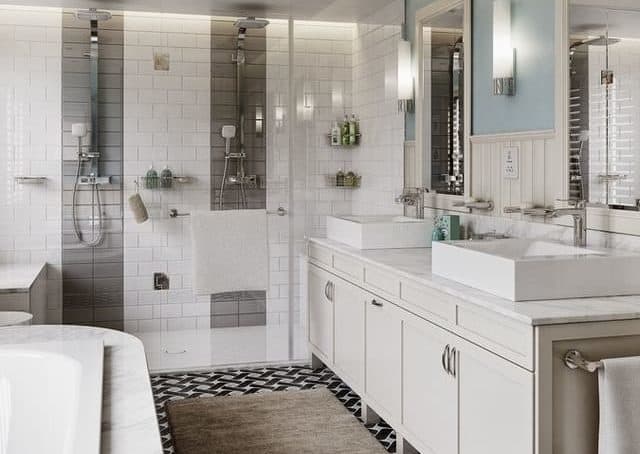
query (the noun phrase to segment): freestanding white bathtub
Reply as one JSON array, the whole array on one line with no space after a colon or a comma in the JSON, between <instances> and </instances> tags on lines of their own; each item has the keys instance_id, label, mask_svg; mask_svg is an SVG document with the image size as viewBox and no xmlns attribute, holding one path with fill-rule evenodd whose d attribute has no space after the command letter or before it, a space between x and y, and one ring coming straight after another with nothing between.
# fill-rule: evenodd
<instances>
[{"instance_id":1,"label":"freestanding white bathtub","mask_svg":"<svg viewBox=\"0 0 640 454\"><path fill-rule=\"evenodd\" d=\"M0 454L99 454L100 447L103 368L103 342L95 340L61 341L38 344L0 345Z\"/></svg>"}]
</instances>

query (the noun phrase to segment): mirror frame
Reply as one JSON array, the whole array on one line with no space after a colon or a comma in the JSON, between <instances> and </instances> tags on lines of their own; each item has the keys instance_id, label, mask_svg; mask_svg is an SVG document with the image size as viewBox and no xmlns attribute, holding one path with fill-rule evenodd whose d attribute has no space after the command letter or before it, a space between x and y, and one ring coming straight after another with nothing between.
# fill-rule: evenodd
<instances>
[{"instance_id":1,"label":"mirror frame","mask_svg":"<svg viewBox=\"0 0 640 454\"><path fill-rule=\"evenodd\" d=\"M569 191L568 171L569 157L569 88L570 84L569 63L569 42L570 36L569 15L570 5L587 6L603 6L600 0L556 0L555 10L556 22L556 95L555 104L556 126L562 157L563 176L567 180L563 185L564 194L562 198L567 198ZM640 235L640 212L636 211L619 210L606 207L590 206L588 210L588 229L621 234ZM640 6L633 0L620 0L620 5L614 8L640 12Z\"/></svg>"},{"instance_id":2,"label":"mirror frame","mask_svg":"<svg viewBox=\"0 0 640 454\"><path fill-rule=\"evenodd\" d=\"M415 21L415 40L413 54L416 85L415 90L415 137L416 149L412 180L420 183L420 186L424 186L425 176L423 172L426 153L426 144L423 136L427 127L424 123L425 116L424 107L425 96L424 83L424 51L423 46L424 36L423 29L425 22L457 6L463 6L464 10L463 29L464 53L464 94L463 98L464 108L463 118L464 124L463 140L464 146L464 176L465 180L464 195L453 195L430 193L432 197L426 197L425 206L430 208L453 209L461 211L467 211L463 208L455 208L454 203L462 201L471 195L471 163L472 93L472 0L438 0L417 11Z\"/></svg>"}]
</instances>

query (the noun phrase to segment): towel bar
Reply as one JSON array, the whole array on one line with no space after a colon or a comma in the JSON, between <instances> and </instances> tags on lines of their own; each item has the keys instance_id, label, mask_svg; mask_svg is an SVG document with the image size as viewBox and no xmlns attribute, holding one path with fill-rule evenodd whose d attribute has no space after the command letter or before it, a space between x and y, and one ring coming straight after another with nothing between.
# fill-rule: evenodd
<instances>
[{"instance_id":1,"label":"towel bar","mask_svg":"<svg viewBox=\"0 0 640 454\"><path fill-rule=\"evenodd\" d=\"M170 209L169 212L169 217L172 218L185 217L190 216L190 213L179 213L177 209ZM275 212L273 211L267 211L267 214L274 215L274 214L283 217L281 216L285 216L289 213L288 212L285 208L281 207L279 207Z\"/></svg>"},{"instance_id":2,"label":"towel bar","mask_svg":"<svg viewBox=\"0 0 640 454\"><path fill-rule=\"evenodd\" d=\"M564 356L564 362L567 367L574 370L578 369L586 371L591 373L595 372L603 366L603 363L600 361L590 361L586 360L580 352L576 350L571 350L566 352Z\"/></svg>"}]
</instances>

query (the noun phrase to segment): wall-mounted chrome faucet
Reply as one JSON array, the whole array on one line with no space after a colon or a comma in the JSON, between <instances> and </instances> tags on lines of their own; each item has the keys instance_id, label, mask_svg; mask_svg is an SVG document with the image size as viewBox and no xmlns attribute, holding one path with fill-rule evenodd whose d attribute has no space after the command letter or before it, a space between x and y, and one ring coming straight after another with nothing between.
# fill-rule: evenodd
<instances>
[{"instance_id":1,"label":"wall-mounted chrome faucet","mask_svg":"<svg viewBox=\"0 0 640 454\"><path fill-rule=\"evenodd\" d=\"M570 216L573 218L574 238L574 245L577 247L587 247L587 202L583 200L570 200L566 201L570 206L566 208L536 208L524 209L517 207L505 207L503 211L508 214L511 213L521 213L526 216L550 218L556 218L564 216Z\"/></svg>"},{"instance_id":2,"label":"wall-mounted chrome faucet","mask_svg":"<svg viewBox=\"0 0 640 454\"><path fill-rule=\"evenodd\" d=\"M416 217L419 219L424 219L424 196L428 189L422 188L405 188L402 194L395 199L396 203L404 205L406 207L416 207Z\"/></svg>"}]
</instances>

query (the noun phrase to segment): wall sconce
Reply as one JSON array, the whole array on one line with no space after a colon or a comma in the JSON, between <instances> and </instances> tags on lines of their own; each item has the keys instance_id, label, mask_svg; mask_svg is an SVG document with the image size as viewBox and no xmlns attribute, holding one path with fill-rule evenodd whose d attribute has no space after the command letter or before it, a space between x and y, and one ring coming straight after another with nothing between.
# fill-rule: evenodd
<instances>
[{"instance_id":1,"label":"wall sconce","mask_svg":"<svg viewBox=\"0 0 640 454\"><path fill-rule=\"evenodd\" d=\"M512 46L511 19L511 0L494 0L493 5L493 91L494 95L508 95L510 96L515 94L515 50Z\"/></svg>"},{"instance_id":2,"label":"wall sconce","mask_svg":"<svg viewBox=\"0 0 640 454\"><path fill-rule=\"evenodd\" d=\"M398 71L398 78L397 82L398 88L398 108L399 112L413 112L414 108L414 83L412 71L411 52L411 45L409 41L405 40L400 40L398 44L398 63L397 67Z\"/></svg>"}]
</instances>

